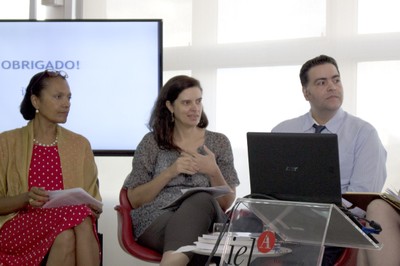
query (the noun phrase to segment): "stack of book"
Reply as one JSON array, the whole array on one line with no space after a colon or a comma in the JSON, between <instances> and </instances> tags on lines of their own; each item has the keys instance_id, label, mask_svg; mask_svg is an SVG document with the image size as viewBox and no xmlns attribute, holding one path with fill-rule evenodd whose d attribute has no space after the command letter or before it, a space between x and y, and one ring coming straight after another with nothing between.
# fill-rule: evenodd
<instances>
[{"instance_id":1,"label":"stack of book","mask_svg":"<svg viewBox=\"0 0 400 266\"><path fill-rule=\"evenodd\" d=\"M267 252L260 252L258 249L257 242L259 234L248 233L228 232L220 239L220 233L204 234L195 241L193 245L180 247L176 252L192 252L208 256L213 252L213 256L226 256L229 258L240 256L246 257L250 260L253 258L262 256L265 257L275 257L284 255L292 252L291 249L281 246L281 244L275 243L272 249ZM218 246L216 248L217 242ZM216 250L214 251L215 246Z\"/></svg>"},{"instance_id":2,"label":"stack of book","mask_svg":"<svg viewBox=\"0 0 400 266\"><path fill-rule=\"evenodd\" d=\"M219 243L218 247L214 255L219 256L223 254L231 254L227 256L229 257L237 255L252 257L258 257L262 256L267 257L275 257L284 255L292 252L290 248L282 247L280 243L275 243L272 249L267 252L260 252L257 245L257 242L259 234L247 233L229 232L224 235ZM205 234L199 238L198 236L198 241L195 242L194 251L196 253L206 255L210 255L216 245L219 238L219 233L215 233L213 234Z\"/></svg>"},{"instance_id":3,"label":"stack of book","mask_svg":"<svg viewBox=\"0 0 400 266\"><path fill-rule=\"evenodd\" d=\"M236 250L242 247L246 247L249 254L250 250L257 245L257 237L249 234L245 235L246 234L241 234L235 235L230 234L223 236L219 243L216 254L221 254L223 251L225 245L228 245L228 249L232 247ZM215 247L219 237L219 232L214 234L206 234L198 237L198 241L194 242L197 249L209 254Z\"/></svg>"}]
</instances>

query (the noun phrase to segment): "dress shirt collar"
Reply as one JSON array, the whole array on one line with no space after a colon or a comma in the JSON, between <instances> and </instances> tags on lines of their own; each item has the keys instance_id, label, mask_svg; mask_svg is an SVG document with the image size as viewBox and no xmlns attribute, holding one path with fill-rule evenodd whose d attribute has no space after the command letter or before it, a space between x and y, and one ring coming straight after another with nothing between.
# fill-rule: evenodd
<instances>
[{"instance_id":1,"label":"dress shirt collar","mask_svg":"<svg viewBox=\"0 0 400 266\"><path fill-rule=\"evenodd\" d=\"M341 107L332 118L325 124L327 132L332 133L337 133L339 130L341 124L345 115L345 113ZM311 111L309 111L304 124L303 127L303 131L308 133L309 132L314 132L315 130L313 127L314 123L318 124L313 118L311 114Z\"/></svg>"}]
</instances>

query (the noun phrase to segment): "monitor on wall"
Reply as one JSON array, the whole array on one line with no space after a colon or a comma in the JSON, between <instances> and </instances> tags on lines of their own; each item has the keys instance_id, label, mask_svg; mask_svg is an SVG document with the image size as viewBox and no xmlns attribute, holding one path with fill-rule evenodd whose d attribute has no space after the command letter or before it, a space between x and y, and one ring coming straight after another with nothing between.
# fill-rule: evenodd
<instances>
[{"instance_id":1,"label":"monitor on wall","mask_svg":"<svg viewBox=\"0 0 400 266\"><path fill-rule=\"evenodd\" d=\"M90 142L95 155L112 156L132 155L141 139L149 130L147 126L151 110L162 83L162 20L53 20L41 21L19 20L0 20L0 132L24 126L29 122L22 118L19 109L27 85L34 74L46 70L64 70L68 75L68 82L72 93L71 106L67 122L61 125L86 137Z\"/></svg>"}]
</instances>

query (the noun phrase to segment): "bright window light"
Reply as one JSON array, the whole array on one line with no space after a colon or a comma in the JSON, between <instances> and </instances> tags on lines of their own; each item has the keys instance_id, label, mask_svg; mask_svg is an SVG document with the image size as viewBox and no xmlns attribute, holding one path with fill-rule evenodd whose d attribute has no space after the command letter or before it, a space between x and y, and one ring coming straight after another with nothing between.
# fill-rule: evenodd
<instances>
[{"instance_id":1,"label":"bright window light","mask_svg":"<svg viewBox=\"0 0 400 266\"><path fill-rule=\"evenodd\" d=\"M399 157L400 151L400 126L397 122L400 109L398 98L399 94L398 79L400 72L400 61L379 61L377 62L368 62L358 63L357 83L357 115L371 123L378 131L381 139L387 150L387 158L388 180L385 186L398 190L400 187L400 179L398 178L400 171Z\"/></svg>"},{"instance_id":2,"label":"bright window light","mask_svg":"<svg viewBox=\"0 0 400 266\"><path fill-rule=\"evenodd\" d=\"M140 19L163 19L163 47L186 46L191 45L192 39L192 0L145 0L147 1L139 0L107 0L107 18L114 19L123 18Z\"/></svg>"},{"instance_id":3,"label":"bright window light","mask_svg":"<svg viewBox=\"0 0 400 266\"><path fill-rule=\"evenodd\" d=\"M326 32L326 5L325 1L319 0L271 0L267 1L263 0L219 0L218 27L218 43L225 43L252 42L258 41L288 39L325 36Z\"/></svg>"},{"instance_id":4,"label":"bright window light","mask_svg":"<svg viewBox=\"0 0 400 266\"><path fill-rule=\"evenodd\" d=\"M400 32L400 18L399 14L400 6L400 1L396 0L362 0L358 2L358 31L360 34L381 33L396 32Z\"/></svg>"},{"instance_id":5,"label":"bright window light","mask_svg":"<svg viewBox=\"0 0 400 266\"><path fill-rule=\"evenodd\" d=\"M29 9L30 1L24 0L3 1L5 0L1 1L0 2L0 19L28 19L29 17Z\"/></svg>"},{"instance_id":6,"label":"bright window light","mask_svg":"<svg viewBox=\"0 0 400 266\"><path fill-rule=\"evenodd\" d=\"M400 93L397 85L400 74L400 61L380 61L376 62L363 62L358 64L357 93L357 115L364 117L376 127L378 128L381 133L381 138L386 142L390 141L390 138L394 137L400 139L400 124L392 122L398 120L398 115L400 112L399 102L397 97Z\"/></svg>"},{"instance_id":7,"label":"bright window light","mask_svg":"<svg viewBox=\"0 0 400 266\"><path fill-rule=\"evenodd\" d=\"M300 66L278 66L276 67L241 68L219 69L217 73L217 101L216 111L217 131L229 133L229 138L234 142L236 146L247 147L246 136L246 131L270 131L275 125L284 120L298 116L308 111L309 107L303 96L300 81L298 77Z\"/></svg>"},{"instance_id":8,"label":"bright window light","mask_svg":"<svg viewBox=\"0 0 400 266\"><path fill-rule=\"evenodd\" d=\"M163 71L163 85L170 79L175 76L180 75L184 75L191 76L191 70L177 70L175 71Z\"/></svg>"}]
</instances>

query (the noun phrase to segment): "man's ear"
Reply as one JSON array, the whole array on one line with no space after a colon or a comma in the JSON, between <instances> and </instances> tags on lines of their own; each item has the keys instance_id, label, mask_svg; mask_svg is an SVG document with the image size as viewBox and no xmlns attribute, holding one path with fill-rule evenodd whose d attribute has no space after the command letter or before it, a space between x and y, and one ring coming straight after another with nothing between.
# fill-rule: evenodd
<instances>
[{"instance_id":1,"label":"man's ear","mask_svg":"<svg viewBox=\"0 0 400 266\"><path fill-rule=\"evenodd\" d=\"M302 87L302 91L305 99L306 100L308 101L309 99L309 95L310 95L309 91L306 87Z\"/></svg>"}]
</instances>

